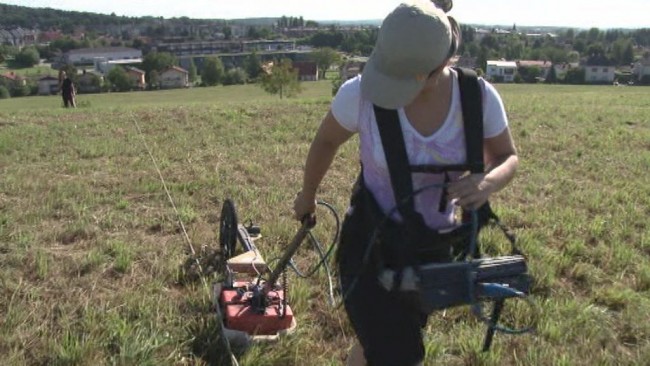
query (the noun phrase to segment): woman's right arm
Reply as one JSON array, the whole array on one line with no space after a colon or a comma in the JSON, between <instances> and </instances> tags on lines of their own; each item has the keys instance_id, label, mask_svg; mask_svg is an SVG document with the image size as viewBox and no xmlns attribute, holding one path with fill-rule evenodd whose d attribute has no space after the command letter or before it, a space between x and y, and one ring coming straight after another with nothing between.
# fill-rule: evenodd
<instances>
[{"instance_id":1,"label":"woman's right arm","mask_svg":"<svg viewBox=\"0 0 650 366\"><path fill-rule=\"evenodd\" d=\"M321 182L329 168L334 158L339 147L351 137L354 133L342 127L341 125L335 118L330 110L324 118L314 139L311 144L305 165L302 188L294 202L295 219L301 220L306 215L315 212L315 200L316 192Z\"/></svg>"}]
</instances>

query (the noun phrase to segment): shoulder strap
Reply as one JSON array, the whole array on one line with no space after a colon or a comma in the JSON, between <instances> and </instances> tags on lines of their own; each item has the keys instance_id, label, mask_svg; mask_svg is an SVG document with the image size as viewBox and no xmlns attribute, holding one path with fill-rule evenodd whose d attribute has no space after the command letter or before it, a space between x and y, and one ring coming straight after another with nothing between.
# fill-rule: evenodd
<instances>
[{"instance_id":1,"label":"shoulder strap","mask_svg":"<svg viewBox=\"0 0 650 366\"><path fill-rule=\"evenodd\" d=\"M467 162L470 172L475 173L480 173L484 171L483 148L483 112L482 95L480 86L476 72L470 69L455 67L458 77L462 108L467 156Z\"/></svg>"},{"instance_id":2,"label":"shoulder strap","mask_svg":"<svg viewBox=\"0 0 650 366\"><path fill-rule=\"evenodd\" d=\"M412 192L413 192L413 185L409 161L397 110L390 109L386 109L373 105L378 128L388 168L392 186L397 206L400 213L405 217L409 217L414 214L416 214Z\"/></svg>"}]
</instances>

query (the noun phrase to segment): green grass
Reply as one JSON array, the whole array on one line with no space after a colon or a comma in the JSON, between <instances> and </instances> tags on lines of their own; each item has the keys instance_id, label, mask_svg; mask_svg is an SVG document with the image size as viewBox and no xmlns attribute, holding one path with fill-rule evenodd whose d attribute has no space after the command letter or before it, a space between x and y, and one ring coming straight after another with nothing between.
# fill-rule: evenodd
<instances>
[{"instance_id":1,"label":"green grass","mask_svg":"<svg viewBox=\"0 0 650 366\"><path fill-rule=\"evenodd\" d=\"M267 103L274 104L280 101L278 97L269 94L254 85L235 85L206 88L191 88L183 91L173 90L120 93L86 94L78 94L77 99L78 109L85 110L105 110L122 111L136 109L141 110L145 107L175 108L181 106L188 108L206 104L217 106L228 106L227 113L238 114L237 107L243 103ZM14 98L0 101L0 109L11 116L29 110L36 112L45 112L47 116L65 114L60 96L35 96L28 98ZM321 82L303 83L303 90L298 101L294 98L294 102L303 103L319 99L331 94L331 81L322 81Z\"/></svg>"},{"instance_id":2,"label":"green grass","mask_svg":"<svg viewBox=\"0 0 650 366\"><path fill-rule=\"evenodd\" d=\"M24 77L30 78L34 78L38 79L39 78L47 75L56 76L58 75L58 70L53 69L49 66L36 66L28 68L20 68L16 69L8 67L6 64L3 64L4 68L0 68L0 73L14 72L15 74L20 75Z\"/></svg>"},{"instance_id":3,"label":"green grass","mask_svg":"<svg viewBox=\"0 0 650 366\"><path fill-rule=\"evenodd\" d=\"M6 365L186 365L219 364L225 352L219 340L209 291L187 269L189 247L143 143L150 147L200 260L218 248L217 230L220 207L226 198L234 199L241 222L251 220L262 227L263 238L255 242L267 259L276 257L298 229L291 212L293 196L299 188L306 151L331 98L329 82L305 83L306 91L297 99L278 99L253 85L152 92L79 95L80 109L61 109L59 97L31 97L0 100L0 358ZM425 332L428 365L646 365L650 357L650 230L646 219L650 214L650 101L647 88L525 85L497 85L505 101L522 164L514 183L492 199L495 209L518 236L535 278L533 292L540 311L536 333L517 337L498 334L490 354L479 352L485 328L463 307L432 316ZM354 337L344 312L327 304L327 278L321 273L309 280L291 279L290 294L299 325L296 333L273 345L261 345L237 354L242 365L341 365ZM342 148L319 193L343 214L358 169L357 144L355 139ZM525 306L510 304L503 319L521 324L533 316ZM323 213L316 233L324 237L332 224ZM499 235L485 232L490 248L503 248ZM314 256L305 250L300 253L303 262ZM220 276L214 273L205 278L209 284Z\"/></svg>"}]
</instances>

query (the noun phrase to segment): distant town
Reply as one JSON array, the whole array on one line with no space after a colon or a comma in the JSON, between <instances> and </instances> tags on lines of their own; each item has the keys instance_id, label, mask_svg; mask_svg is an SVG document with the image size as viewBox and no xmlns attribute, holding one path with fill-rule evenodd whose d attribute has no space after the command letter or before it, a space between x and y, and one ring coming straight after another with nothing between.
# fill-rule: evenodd
<instances>
[{"instance_id":1,"label":"distant town","mask_svg":"<svg viewBox=\"0 0 650 366\"><path fill-rule=\"evenodd\" d=\"M80 93L196 87L222 84L226 85L256 82L263 73L273 72L273 65L289 59L299 81L315 81L326 78L339 83L361 72L375 42L379 25L372 22L355 24L330 22L323 24L298 17L288 17L234 20L206 20L183 18L130 17L34 8L0 4L0 97L5 94L9 97L56 94L60 83L59 70L72 75ZM453 61L456 65L475 69L488 80L497 83L540 83L650 85L650 29L616 30L557 28L527 28L514 25L506 27L491 27L476 25L462 25L463 45Z\"/></svg>"}]
</instances>

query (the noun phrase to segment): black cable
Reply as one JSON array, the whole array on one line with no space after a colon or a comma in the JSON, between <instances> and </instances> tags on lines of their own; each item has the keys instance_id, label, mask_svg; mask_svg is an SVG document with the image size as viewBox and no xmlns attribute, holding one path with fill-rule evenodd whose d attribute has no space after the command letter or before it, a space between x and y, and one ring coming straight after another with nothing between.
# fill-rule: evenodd
<instances>
[{"instance_id":1,"label":"black cable","mask_svg":"<svg viewBox=\"0 0 650 366\"><path fill-rule=\"evenodd\" d=\"M333 238L326 252L324 252L323 247L318 239L313 234L310 230L308 234L309 239L315 249L318 253L320 260L317 264L306 273L302 273L291 259L288 266L295 272L298 277L303 278L307 278L311 277L323 266L325 269L328 280L330 301L333 306L335 304L332 281L332 275L328 261L339 239L341 225L340 218L334 207L330 204L324 201L319 200L316 204L324 206L330 211L335 220L336 226ZM270 269L271 268L270 264L276 261L279 261L280 257L272 258L267 265ZM256 285L260 285L263 278L261 273L257 280ZM287 289L285 289L284 297L287 298L288 294Z\"/></svg>"}]
</instances>

